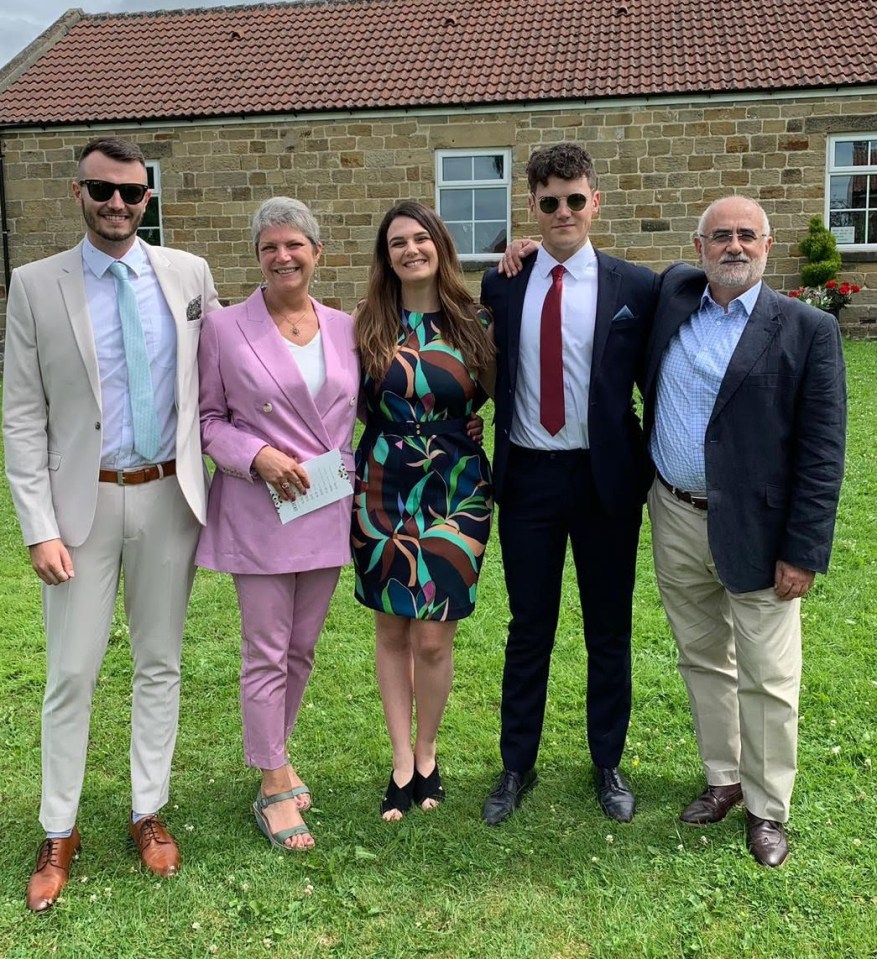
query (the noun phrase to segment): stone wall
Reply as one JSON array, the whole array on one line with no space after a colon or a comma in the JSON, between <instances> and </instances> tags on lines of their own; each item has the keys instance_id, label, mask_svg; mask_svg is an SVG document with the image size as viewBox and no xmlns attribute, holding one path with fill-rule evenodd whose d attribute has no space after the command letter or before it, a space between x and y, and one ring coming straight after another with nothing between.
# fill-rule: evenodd
<instances>
[{"instance_id":1,"label":"stone wall","mask_svg":"<svg viewBox=\"0 0 877 959\"><path fill-rule=\"evenodd\" d=\"M586 144L595 156L604 206L591 234L599 249L660 269L679 258L694 262L691 236L699 214L712 199L739 191L761 200L771 218L775 239L766 279L780 291L798 286L801 261L796 248L811 216L824 210L827 134L877 130L877 94L857 97L777 98L733 104L708 101L671 105L541 111L441 113L199 124L151 128L118 126L112 133L138 140L148 158L160 160L164 242L207 257L224 303L248 296L260 278L248 235L248 217L261 200L276 194L295 195L313 208L321 224L326 245L313 292L329 305L351 309L364 292L375 229L385 210L400 197L435 201L435 151L442 148L513 147L513 236L533 232L526 207L525 164L535 146L570 139ZM81 217L69 191L77 153L93 132L53 130L3 132L7 209L13 267L74 245L82 235ZM841 276L865 287L854 307L843 311L842 323L852 335L877 335L877 262L848 262ZM478 290L481 268L466 272L474 292ZM5 314L5 290L1 290L0 325Z\"/></svg>"}]
</instances>

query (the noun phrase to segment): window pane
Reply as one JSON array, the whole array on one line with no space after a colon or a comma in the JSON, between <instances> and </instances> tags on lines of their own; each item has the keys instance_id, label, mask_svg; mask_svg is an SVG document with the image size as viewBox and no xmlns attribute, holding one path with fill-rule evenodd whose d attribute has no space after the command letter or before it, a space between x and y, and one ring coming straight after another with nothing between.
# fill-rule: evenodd
<instances>
[{"instance_id":1,"label":"window pane","mask_svg":"<svg viewBox=\"0 0 877 959\"><path fill-rule=\"evenodd\" d=\"M857 244L865 243L865 227L866 223L864 211L856 212L830 213L829 228L838 227L854 227L855 231L854 239L849 242Z\"/></svg>"},{"instance_id":2,"label":"window pane","mask_svg":"<svg viewBox=\"0 0 877 959\"><path fill-rule=\"evenodd\" d=\"M877 166L877 140L872 140L870 143L870 164L876 166Z\"/></svg>"},{"instance_id":3,"label":"window pane","mask_svg":"<svg viewBox=\"0 0 877 959\"><path fill-rule=\"evenodd\" d=\"M476 224L475 229L474 242L475 252L487 254L505 252L507 240L507 230L505 220L490 222L480 222Z\"/></svg>"},{"instance_id":4,"label":"window pane","mask_svg":"<svg viewBox=\"0 0 877 959\"><path fill-rule=\"evenodd\" d=\"M154 189L155 185L155 167L147 164L146 174L147 172L147 182L150 189Z\"/></svg>"},{"instance_id":5,"label":"window pane","mask_svg":"<svg viewBox=\"0 0 877 959\"><path fill-rule=\"evenodd\" d=\"M471 224L467 223L458 223L454 222L447 224L454 241L458 253L462 255L473 253L473 232Z\"/></svg>"},{"instance_id":6,"label":"window pane","mask_svg":"<svg viewBox=\"0 0 877 959\"><path fill-rule=\"evenodd\" d=\"M142 225L144 227L158 227L160 224L160 216L159 201L158 197L153 196L149 201L145 210Z\"/></svg>"},{"instance_id":7,"label":"window pane","mask_svg":"<svg viewBox=\"0 0 877 959\"><path fill-rule=\"evenodd\" d=\"M851 182L854 177L848 176L832 176L830 179L830 206L831 210L848 208L851 204Z\"/></svg>"},{"instance_id":8,"label":"window pane","mask_svg":"<svg viewBox=\"0 0 877 959\"><path fill-rule=\"evenodd\" d=\"M478 156L474 157L474 179L479 180L502 180L504 177L504 157L500 154L487 156Z\"/></svg>"},{"instance_id":9,"label":"window pane","mask_svg":"<svg viewBox=\"0 0 877 959\"><path fill-rule=\"evenodd\" d=\"M505 188L485 188L474 190L474 199L475 219L480 220L506 220L506 202L507 194Z\"/></svg>"},{"instance_id":10,"label":"window pane","mask_svg":"<svg viewBox=\"0 0 877 959\"><path fill-rule=\"evenodd\" d=\"M840 141L835 144L835 166L852 166L867 165L869 161L869 141L865 140L857 141Z\"/></svg>"},{"instance_id":11,"label":"window pane","mask_svg":"<svg viewBox=\"0 0 877 959\"><path fill-rule=\"evenodd\" d=\"M442 189L440 193L441 204L440 215L446 221L471 220L473 216L473 191L469 189Z\"/></svg>"},{"instance_id":12,"label":"window pane","mask_svg":"<svg viewBox=\"0 0 877 959\"><path fill-rule=\"evenodd\" d=\"M461 157L444 157L442 161L442 180L451 182L460 181L472 181L472 156L463 156Z\"/></svg>"},{"instance_id":13,"label":"window pane","mask_svg":"<svg viewBox=\"0 0 877 959\"><path fill-rule=\"evenodd\" d=\"M871 211L868 217L868 234L866 242L872 244L877 244L877 211Z\"/></svg>"},{"instance_id":14,"label":"window pane","mask_svg":"<svg viewBox=\"0 0 877 959\"><path fill-rule=\"evenodd\" d=\"M160 231L156 228L142 228L138 230L138 236L143 240L151 245L161 246Z\"/></svg>"}]
</instances>

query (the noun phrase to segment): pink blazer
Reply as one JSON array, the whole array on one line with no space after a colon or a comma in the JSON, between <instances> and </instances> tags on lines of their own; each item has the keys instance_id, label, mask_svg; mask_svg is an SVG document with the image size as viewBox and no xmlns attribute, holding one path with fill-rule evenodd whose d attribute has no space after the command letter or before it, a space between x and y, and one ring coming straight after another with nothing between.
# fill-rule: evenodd
<instances>
[{"instance_id":1,"label":"pink blazer","mask_svg":"<svg viewBox=\"0 0 877 959\"><path fill-rule=\"evenodd\" d=\"M352 496L281 525L265 482L249 473L255 456L267 443L302 461L338 447L349 472L353 475L352 434L356 416L360 371L350 316L312 301L318 317L326 365L326 381L313 398L266 308L259 288L245 302L208 314L204 319L199 349L201 435L204 453L215 461L217 470L209 491L206 526L201 534L195 563L217 571L251 574L285 573L340 566L350 562L349 536Z\"/></svg>"}]
</instances>

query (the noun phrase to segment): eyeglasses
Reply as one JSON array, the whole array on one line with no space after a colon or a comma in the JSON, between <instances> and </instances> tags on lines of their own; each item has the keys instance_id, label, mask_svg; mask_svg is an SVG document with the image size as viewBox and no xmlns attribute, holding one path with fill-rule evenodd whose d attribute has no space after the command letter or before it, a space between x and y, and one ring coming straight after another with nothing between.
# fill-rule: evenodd
<instances>
[{"instance_id":1,"label":"eyeglasses","mask_svg":"<svg viewBox=\"0 0 877 959\"><path fill-rule=\"evenodd\" d=\"M770 235L766 233L757 233L750 229L742 229L737 231L725 230L717 230L707 234L698 234L699 237L716 246L723 246L729 244L735 236L742 245L748 245L754 243L759 239Z\"/></svg>"},{"instance_id":2,"label":"eyeglasses","mask_svg":"<svg viewBox=\"0 0 877 959\"><path fill-rule=\"evenodd\" d=\"M94 179L85 179L78 181L80 185L86 187L91 198L97 202L106 202L110 200L117 190L124 204L137 205L142 201L149 187L143 184L131 183L116 183Z\"/></svg>"},{"instance_id":3,"label":"eyeglasses","mask_svg":"<svg viewBox=\"0 0 877 959\"><path fill-rule=\"evenodd\" d=\"M588 204L589 196L579 193L574 193L564 197L559 197L551 195L543 195L535 198L542 213L547 214L552 214L556 212L559 207L561 200L565 200L569 209L574 212L579 212Z\"/></svg>"}]
</instances>

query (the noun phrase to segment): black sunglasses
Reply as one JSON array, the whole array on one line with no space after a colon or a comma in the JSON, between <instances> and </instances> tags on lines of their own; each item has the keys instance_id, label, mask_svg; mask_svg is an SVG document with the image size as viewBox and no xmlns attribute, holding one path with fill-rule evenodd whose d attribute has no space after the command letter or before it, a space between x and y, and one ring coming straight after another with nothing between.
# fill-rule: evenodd
<instances>
[{"instance_id":1,"label":"black sunglasses","mask_svg":"<svg viewBox=\"0 0 877 959\"><path fill-rule=\"evenodd\" d=\"M117 190L124 204L137 205L142 201L149 188L145 185L134 183L116 183L94 179L84 179L79 181L80 185L86 187L91 198L97 202L106 202L110 200Z\"/></svg>"},{"instance_id":2,"label":"black sunglasses","mask_svg":"<svg viewBox=\"0 0 877 959\"><path fill-rule=\"evenodd\" d=\"M551 195L542 195L536 199L540 210L545 214L552 214L556 212L559 207L561 200L565 200L569 209L574 212L579 212L588 204L589 197L580 193L574 193L564 197L559 197Z\"/></svg>"}]
</instances>

